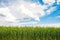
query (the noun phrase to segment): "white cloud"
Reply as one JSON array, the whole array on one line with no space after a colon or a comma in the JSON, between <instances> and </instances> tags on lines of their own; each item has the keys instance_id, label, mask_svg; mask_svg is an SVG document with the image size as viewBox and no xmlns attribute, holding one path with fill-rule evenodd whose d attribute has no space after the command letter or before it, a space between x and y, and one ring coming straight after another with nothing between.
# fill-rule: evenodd
<instances>
[{"instance_id":1,"label":"white cloud","mask_svg":"<svg viewBox=\"0 0 60 40\"><path fill-rule=\"evenodd\" d=\"M43 0L44 3L48 5L52 5L55 1L56 0Z\"/></svg>"},{"instance_id":2,"label":"white cloud","mask_svg":"<svg viewBox=\"0 0 60 40\"><path fill-rule=\"evenodd\" d=\"M52 7L46 11L48 15L52 13L52 12L56 10L56 7Z\"/></svg>"},{"instance_id":3,"label":"white cloud","mask_svg":"<svg viewBox=\"0 0 60 40\"><path fill-rule=\"evenodd\" d=\"M60 0L57 0L57 4L60 4Z\"/></svg>"},{"instance_id":4,"label":"white cloud","mask_svg":"<svg viewBox=\"0 0 60 40\"><path fill-rule=\"evenodd\" d=\"M18 0L16 3L16 4L9 6L9 8L14 12L12 14L16 12L17 12L18 15L19 12L20 16L20 19L23 15L25 19L27 16L29 16L27 17L32 18L39 21L41 20L39 18L45 15L44 9L46 8L46 7L39 4L40 3L35 3L27 2L22 0ZM13 14L16 16L17 16L17 15ZM20 15L23 14L22 16ZM26 16L24 15L28 15ZM17 3L17 2L18 2L19 3ZM14 10L15 11L13 11L13 10ZM39 17L39 15L40 15L40 16Z\"/></svg>"},{"instance_id":5,"label":"white cloud","mask_svg":"<svg viewBox=\"0 0 60 40\"><path fill-rule=\"evenodd\" d=\"M10 15L18 18L18 19L24 19L24 18L34 18L36 20L40 21L40 19L39 18L45 15L45 12L44 11L49 6L43 5L44 6L40 5L40 3L36 2L34 4L33 2L28 2L24 0L15 0L14 3L11 3L11 5L7 7L9 8L10 13L8 14L10 16ZM45 0L45 1L43 0L44 2L48 2L48 4L51 3L52 5L53 1L52 0L51 1L49 0L49 1ZM50 9L46 12L50 14L51 10ZM14 19L14 18L11 18L11 19ZM7 19L9 18L7 17ZM6 15L7 15L7 14ZM10 20L10 19L9 19Z\"/></svg>"},{"instance_id":6,"label":"white cloud","mask_svg":"<svg viewBox=\"0 0 60 40\"><path fill-rule=\"evenodd\" d=\"M45 1L43 0L44 1L44 3L46 2L46 3L48 3L48 5L46 5L44 4L44 5L41 5L39 2L35 2L34 4L33 2L28 2L24 0L16 0L15 4L12 5L8 7L11 9L11 11L13 11L13 13L12 14L15 13L15 12L20 15L20 18L19 17L17 17L19 19L23 18L24 19L24 18L27 18L28 15L28 18L32 18L38 21L40 21L40 19L39 18L46 15L46 13L49 15L53 10L56 9L55 7L52 7L48 9L49 6L51 6L51 4L53 4L55 1L52 0L48 0L48 1L46 0ZM43 10L48 9L46 12ZM16 14L13 15L18 16ZM24 16L24 17L21 17ZM14 11L13 10L14 10ZM22 15L22 16L21 15Z\"/></svg>"},{"instance_id":7,"label":"white cloud","mask_svg":"<svg viewBox=\"0 0 60 40\"><path fill-rule=\"evenodd\" d=\"M45 16L46 14L46 12L43 10L48 9L46 8L52 5L49 5L54 3L54 1L50 0L52 1L48 0L50 1L44 0L46 1L42 0L47 3L48 3L48 5L44 5L46 4L42 5L38 2L28 2L24 0L16 0L12 3L10 0L11 4L9 5L8 6L8 7L5 5L4 4L5 8L3 7L4 8L0 8L0 13L2 13L6 16L5 19L6 21L10 21L14 22L18 20L16 19L21 19L19 20L23 19L24 20L26 18L30 19L31 18L36 19L34 20L40 21L40 19L38 18ZM55 7L51 7L51 8L47 10L47 13L50 13L48 15L52 12L53 9L54 11ZM34 24L34 22L28 22L30 23L26 23L28 24L31 23L29 24ZM24 24L25 24L25 23L24 22Z\"/></svg>"},{"instance_id":8,"label":"white cloud","mask_svg":"<svg viewBox=\"0 0 60 40\"><path fill-rule=\"evenodd\" d=\"M7 7L3 8L0 8L0 14L2 14L6 16L5 19L7 21L15 21L16 19L10 12L9 8Z\"/></svg>"},{"instance_id":9,"label":"white cloud","mask_svg":"<svg viewBox=\"0 0 60 40\"><path fill-rule=\"evenodd\" d=\"M60 16L55 17L58 18L60 18Z\"/></svg>"},{"instance_id":10,"label":"white cloud","mask_svg":"<svg viewBox=\"0 0 60 40\"><path fill-rule=\"evenodd\" d=\"M37 26L46 27L56 27L56 28L60 27L60 23L56 23L52 24L42 24Z\"/></svg>"}]
</instances>

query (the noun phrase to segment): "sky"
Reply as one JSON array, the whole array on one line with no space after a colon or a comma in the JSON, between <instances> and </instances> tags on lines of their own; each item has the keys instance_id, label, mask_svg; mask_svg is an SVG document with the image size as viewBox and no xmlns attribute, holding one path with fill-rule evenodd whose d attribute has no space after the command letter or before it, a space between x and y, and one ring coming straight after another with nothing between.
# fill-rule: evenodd
<instances>
[{"instance_id":1,"label":"sky","mask_svg":"<svg viewBox=\"0 0 60 40\"><path fill-rule=\"evenodd\" d=\"M39 26L43 24L44 25L60 25L60 0L0 0L0 25L6 26L7 25L11 26L11 25L15 26L18 25L16 26L26 25L30 26L31 25L35 25L33 26L39 25Z\"/></svg>"}]
</instances>

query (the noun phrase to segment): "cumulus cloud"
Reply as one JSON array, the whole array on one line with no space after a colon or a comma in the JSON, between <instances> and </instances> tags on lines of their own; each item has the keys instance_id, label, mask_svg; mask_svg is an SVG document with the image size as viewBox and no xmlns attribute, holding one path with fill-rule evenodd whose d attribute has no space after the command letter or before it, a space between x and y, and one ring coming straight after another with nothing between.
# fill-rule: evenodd
<instances>
[{"instance_id":1,"label":"cumulus cloud","mask_svg":"<svg viewBox=\"0 0 60 40\"><path fill-rule=\"evenodd\" d=\"M44 10L47 9L47 7L52 5L48 5L48 6L47 5L41 5L39 2L35 2L34 4L33 2L28 2L24 0L16 0L16 2L13 5L9 6L10 10L12 10L13 12L12 14L14 14L18 19L21 19L21 18L26 18L26 16L25 15L27 15L28 16L28 18L32 18L38 21L40 21L40 19L39 18L45 15L46 13ZM50 13L51 12L51 9L53 9L53 8L49 9L49 11L47 13ZM20 18L16 15L16 13L20 15ZM49 3L50 1L48 1ZM53 2L52 0L51 2ZM45 1L44 1L45 2ZM52 4L52 3L51 3ZM14 10L14 11L13 10ZM15 13L16 12L16 13ZM15 14L14 14L15 13ZM23 14L23 15L22 14ZM22 15L22 16L21 15ZM24 16L24 17L23 17Z\"/></svg>"},{"instance_id":2,"label":"cumulus cloud","mask_svg":"<svg viewBox=\"0 0 60 40\"><path fill-rule=\"evenodd\" d=\"M6 16L5 19L7 21L14 21L16 18L11 14L9 9L7 8L9 7L4 7L6 8L0 8L0 14L2 14Z\"/></svg>"},{"instance_id":3,"label":"cumulus cloud","mask_svg":"<svg viewBox=\"0 0 60 40\"><path fill-rule=\"evenodd\" d=\"M6 16L5 18L6 21L12 21L13 22L17 21L19 19L19 20L24 20L24 19L31 19L31 18L35 20L40 21L40 18L44 16L47 14L49 15L50 13L57 8L51 6L55 1L52 0L43 0L44 3L44 5L42 5L39 3L39 1L34 0L34 2L32 2L32 0L29 0L29 1L28 0L14 0L13 1L11 0L10 2L9 0L6 0L8 3L5 4L4 2L1 4L6 7L5 7L0 8L0 13L4 14ZM46 5L46 4L48 4ZM35 2L36 1L36 2ZM50 6L51 6L51 7ZM50 7L50 8L49 7ZM46 9L47 9L47 10ZM45 11L46 10L46 11Z\"/></svg>"},{"instance_id":4,"label":"cumulus cloud","mask_svg":"<svg viewBox=\"0 0 60 40\"><path fill-rule=\"evenodd\" d=\"M17 3L17 6L16 4L11 6L10 5L10 9L14 10L15 13L15 11L21 15L21 14L25 15L24 14L32 18L34 18L34 19L39 21L39 16L37 15L43 16L44 15L44 11L42 10L46 7L43 7L37 3L30 3L26 2L22 1L24 2ZM16 15L15 14L15 16L16 16ZM21 16L20 15L20 17L21 17Z\"/></svg>"}]
</instances>

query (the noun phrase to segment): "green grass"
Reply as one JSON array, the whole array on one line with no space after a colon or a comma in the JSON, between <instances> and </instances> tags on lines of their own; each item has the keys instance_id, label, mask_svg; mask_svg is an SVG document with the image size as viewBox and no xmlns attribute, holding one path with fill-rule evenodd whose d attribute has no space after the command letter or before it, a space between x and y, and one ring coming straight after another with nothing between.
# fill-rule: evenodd
<instances>
[{"instance_id":1,"label":"green grass","mask_svg":"<svg viewBox=\"0 0 60 40\"><path fill-rule=\"evenodd\" d=\"M36 27L5 27L1 26L0 29L0 40L60 40L60 28L48 28Z\"/></svg>"}]
</instances>

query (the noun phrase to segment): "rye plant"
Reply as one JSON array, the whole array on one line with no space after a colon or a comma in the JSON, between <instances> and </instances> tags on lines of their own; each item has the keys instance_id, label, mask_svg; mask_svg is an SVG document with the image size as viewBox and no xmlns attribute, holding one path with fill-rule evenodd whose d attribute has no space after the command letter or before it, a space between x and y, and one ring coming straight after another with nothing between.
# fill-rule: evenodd
<instances>
[{"instance_id":1,"label":"rye plant","mask_svg":"<svg viewBox=\"0 0 60 40\"><path fill-rule=\"evenodd\" d=\"M48 28L36 27L0 27L0 40L60 40L60 28Z\"/></svg>"}]
</instances>

